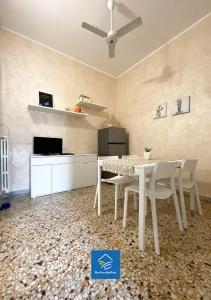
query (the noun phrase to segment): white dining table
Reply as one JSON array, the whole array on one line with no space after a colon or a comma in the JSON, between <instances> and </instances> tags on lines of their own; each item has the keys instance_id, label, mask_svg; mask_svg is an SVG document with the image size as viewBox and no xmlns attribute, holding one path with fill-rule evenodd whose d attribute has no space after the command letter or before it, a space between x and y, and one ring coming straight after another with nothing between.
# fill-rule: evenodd
<instances>
[{"instance_id":1,"label":"white dining table","mask_svg":"<svg viewBox=\"0 0 211 300\"><path fill-rule=\"evenodd\" d=\"M100 216L102 212L101 205L102 205L101 184L101 175L103 170L112 172L121 175L125 175L132 176L136 175L139 179L139 202L138 225L138 241L140 250L144 251L145 245L145 206L146 184L146 178L150 177L152 173L154 165L159 162L164 161L170 161L168 160L157 160L149 159L151 160L146 160L142 158L138 158L134 159L122 159L108 160L102 161L104 160L98 160L98 180L97 184L98 198L98 216ZM178 160L178 169L182 162Z\"/></svg>"}]
</instances>

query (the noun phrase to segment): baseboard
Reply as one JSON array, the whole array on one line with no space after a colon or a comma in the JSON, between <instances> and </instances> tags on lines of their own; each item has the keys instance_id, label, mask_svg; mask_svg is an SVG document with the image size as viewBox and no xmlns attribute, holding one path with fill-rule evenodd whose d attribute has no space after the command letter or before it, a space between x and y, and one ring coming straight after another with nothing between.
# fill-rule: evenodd
<instances>
[{"instance_id":1,"label":"baseboard","mask_svg":"<svg viewBox=\"0 0 211 300\"><path fill-rule=\"evenodd\" d=\"M4 194L2 194L1 198L4 199L11 197L20 196L27 194L31 193L30 192L30 190L28 189L24 189L26 190L20 190L14 191Z\"/></svg>"},{"instance_id":2,"label":"baseboard","mask_svg":"<svg viewBox=\"0 0 211 300\"><path fill-rule=\"evenodd\" d=\"M211 202L211 197L202 195L198 195L200 196L200 200L207 201L207 202ZM184 195L188 197L189 195L190 197L190 193L185 191L184 190Z\"/></svg>"},{"instance_id":3,"label":"baseboard","mask_svg":"<svg viewBox=\"0 0 211 300\"><path fill-rule=\"evenodd\" d=\"M24 189L26 190L19 190L10 192L6 194L2 194L1 197L1 199L5 199L10 197L21 196L25 195L30 193L30 190L28 189ZM207 201L207 202L211 202L211 197L202 195L200 195L200 200ZM187 196L191 195L188 192L184 191L184 195Z\"/></svg>"}]
</instances>

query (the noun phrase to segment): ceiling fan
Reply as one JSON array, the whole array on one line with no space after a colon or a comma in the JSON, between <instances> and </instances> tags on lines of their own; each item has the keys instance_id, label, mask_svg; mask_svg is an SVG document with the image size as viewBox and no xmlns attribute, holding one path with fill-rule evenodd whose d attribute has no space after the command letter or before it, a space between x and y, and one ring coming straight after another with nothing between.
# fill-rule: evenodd
<instances>
[{"instance_id":1,"label":"ceiling fan","mask_svg":"<svg viewBox=\"0 0 211 300\"><path fill-rule=\"evenodd\" d=\"M109 58L111 58L115 57L115 46L118 40L118 38L120 38L131 31L142 25L142 21L140 16L136 18L132 21L119 29L115 32L114 33L113 26L113 12L114 6L115 4L113 0L108 0L107 5L108 8L110 12L111 17L110 26L110 31L107 33L104 31L100 29L85 22L82 23L82 27L106 39L108 45L109 51Z\"/></svg>"}]
</instances>

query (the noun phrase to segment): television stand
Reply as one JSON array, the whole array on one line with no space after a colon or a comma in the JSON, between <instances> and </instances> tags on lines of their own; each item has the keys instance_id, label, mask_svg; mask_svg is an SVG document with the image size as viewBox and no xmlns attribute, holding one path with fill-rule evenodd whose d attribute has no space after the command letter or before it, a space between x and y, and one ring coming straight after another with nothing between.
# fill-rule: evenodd
<instances>
[{"instance_id":1,"label":"television stand","mask_svg":"<svg viewBox=\"0 0 211 300\"><path fill-rule=\"evenodd\" d=\"M97 181L97 154L64 154L62 155L31 155L31 198L65 191L69 191L75 189L96 185Z\"/></svg>"}]
</instances>

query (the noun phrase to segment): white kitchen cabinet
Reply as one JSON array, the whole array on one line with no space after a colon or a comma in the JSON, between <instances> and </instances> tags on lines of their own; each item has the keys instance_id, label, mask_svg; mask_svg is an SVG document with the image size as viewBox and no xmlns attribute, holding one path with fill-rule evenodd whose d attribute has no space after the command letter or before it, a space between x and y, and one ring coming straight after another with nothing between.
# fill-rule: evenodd
<instances>
[{"instance_id":1,"label":"white kitchen cabinet","mask_svg":"<svg viewBox=\"0 0 211 300\"><path fill-rule=\"evenodd\" d=\"M90 161L86 163L85 162L84 177L84 186L88 187L89 186L96 185L97 183L97 162L95 161Z\"/></svg>"},{"instance_id":2,"label":"white kitchen cabinet","mask_svg":"<svg viewBox=\"0 0 211 300\"><path fill-rule=\"evenodd\" d=\"M97 181L97 155L82 155L66 156L62 155L52 156L43 156L33 155L31 158L31 197L33 198L44 195L85 187L95 185Z\"/></svg>"},{"instance_id":3,"label":"white kitchen cabinet","mask_svg":"<svg viewBox=\"0 0 211 300\"><path fill-rule=\"evenodd\" d=\"M84 164L86 163L81 162L77 162L72 164L73 175L72 180L72 184L71 189L75 189L79 188L84 187Z\"/></svg>"},{"instance_id":4,"label":"white kitchen cabinet","mask_svg":"<svg viewBox=\"0 0 211 300\"><path fill-rule=\"evenodd\" d=\"M71 189L72 188L73 174L73 170L72 165L74 164L59 164L55 165L52 165L52 193L56 193L62 191L67 191Z\"/></svg>"},{"instance_id":5,"label":"white kitchen cabinet","mask_svg":"<svg viewBox=\"0 0 211 300\"><path fill-rule=\"evenodd\" d=\"M31 185L31 194L32 198L39 196L47 195L52 193L51 184L51 165L42 165L40 166L33 166L33 168L31 170L31 183L34 183L32 184Z\"/></svg>"}]
</instances>

